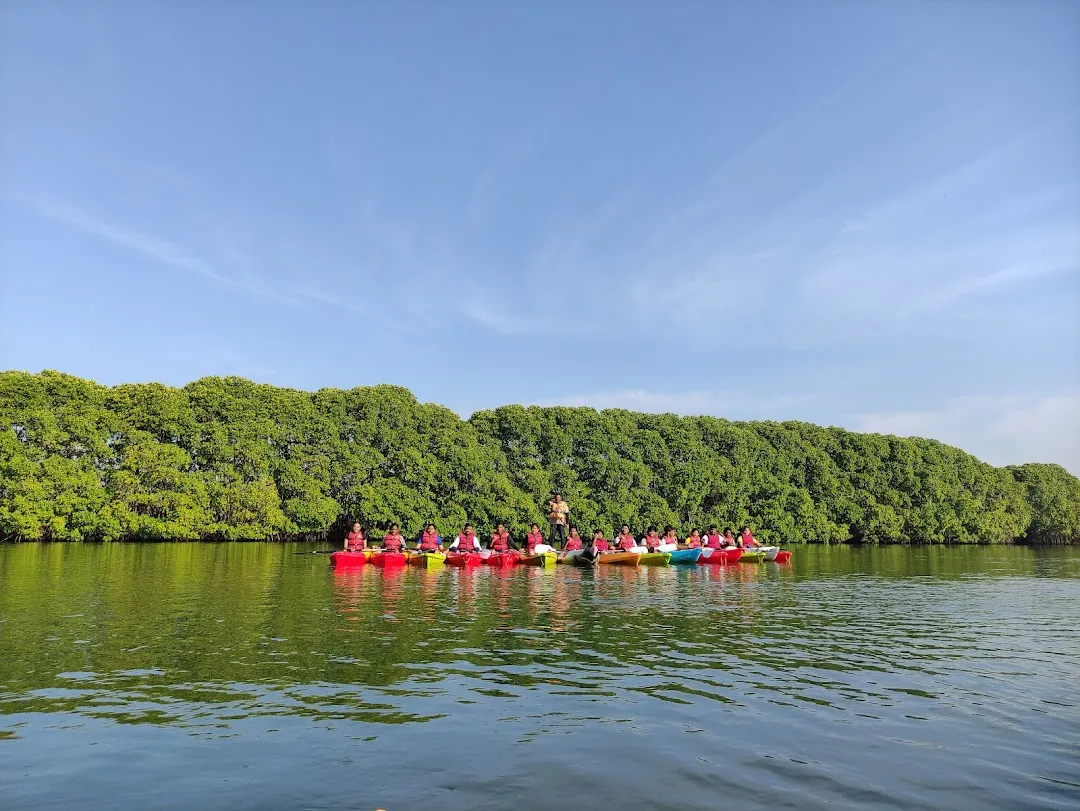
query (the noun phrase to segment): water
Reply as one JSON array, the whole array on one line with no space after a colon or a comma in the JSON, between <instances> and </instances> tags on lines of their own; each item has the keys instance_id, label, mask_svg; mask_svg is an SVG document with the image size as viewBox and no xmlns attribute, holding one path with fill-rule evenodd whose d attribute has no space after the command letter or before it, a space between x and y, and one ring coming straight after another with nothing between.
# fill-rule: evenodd
<instances>
[{"instance_id":1,"label":"water","mask_svg":"<svg viewBox=\"0 0 1080 811\"><path fill-rule=\"evenodd\" d=\"M0 547L0 809L354 809L785 808L1003 809L1080 807L1080 550L797 548L793 564L661 569L462 571L331 574L326 556L296 553L311 547L252 544L101 545Z\"/></svg>"}]
</instances>

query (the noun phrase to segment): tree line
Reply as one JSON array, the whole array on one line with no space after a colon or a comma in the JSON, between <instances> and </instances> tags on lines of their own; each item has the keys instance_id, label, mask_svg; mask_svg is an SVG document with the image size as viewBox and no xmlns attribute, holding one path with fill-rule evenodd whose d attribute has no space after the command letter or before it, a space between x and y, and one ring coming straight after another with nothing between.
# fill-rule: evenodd
<instances>
[{"instance_id":1,"label":"tree line","mask_svg":"<svg viewBox=\"0 0 1080 811\"><path fill-rule=\"evenodd\" d=\"M154 383L108 387L54 371L0 373L0 538L11 541L218 540L336 537L355 519L378 531L397 521L408 537L432 520L446 536L469 521L483 529L504 521L512 533L522 534L533 521L545 526L549 492L563 492L571 506L573 523L583 529L675 525L684 536L692 527L749 525L763 541L843 543L1072 543L1080 541L1080 481L1058 465L1036 463L998 469L939 441L857 433L800 422L745 422L582 408L508 406L476 413L466 421L440 405L420 403L407 389L388 385L307 392L254 383L239 377L203 378L178 389Z\"/></svg>"}]
</instances>

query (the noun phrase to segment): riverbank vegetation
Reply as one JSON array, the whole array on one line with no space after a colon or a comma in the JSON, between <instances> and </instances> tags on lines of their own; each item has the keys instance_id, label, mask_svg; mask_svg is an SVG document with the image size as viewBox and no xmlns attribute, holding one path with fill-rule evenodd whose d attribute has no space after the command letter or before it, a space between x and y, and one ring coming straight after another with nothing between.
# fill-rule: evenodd
<instances>
[{"instance_id":1,"label":"riverbank vegetation","mask_svg":"<svg viewBox=\"0 0 1080 811\"><path fill-rule=\"evenodd\" d=\"M502 520L518 535L534 520L546 526L543 508L552 488L567 495L574 523L587 529L672 524L682 528L749 524L765 542L1072 543L1080 541L1080 481L1058 465L1034 464L999 469L938 441L856 433L799 422L733 422L718 418L644 414L620 410L507 406L461 419L446 407L419 403L407 389L388 386L306 392L253 383L240 378L204 378L179 389L151 383L106 387L61 372L0 372L0 538L15 541L277 539L337 534L356 517L378 530L397 520L409 537L431 519L447 534L469 520L483 528Z\"/></svg>"}]
</instances>

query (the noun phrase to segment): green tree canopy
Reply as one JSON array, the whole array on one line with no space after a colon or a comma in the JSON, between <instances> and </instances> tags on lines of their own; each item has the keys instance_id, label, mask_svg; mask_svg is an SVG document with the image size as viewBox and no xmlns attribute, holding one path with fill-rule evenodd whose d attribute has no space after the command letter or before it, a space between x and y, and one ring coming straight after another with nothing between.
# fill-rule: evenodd
<instances>
[{"instance_id":1,"label":"green tree canopy","mask_svg":"<svg viewBox=\"0 0 1080 811\"><path fill-rule=\"evenodd\" d=\"M553 488L567 495L573 522L583 531L674 524L684 534L694 527L751 525L760 538L782 542L1077 542L1080 538L1080 481L1059 466L1036 464L997 469L962 451L931 440L860 434L798 422L734 422L712 417L683 417L583 408L510 406L478 412L466 421L439 405L419 403L407 389L385 385L309 393L253 383L240 378L204 378L179 389L157 384L105 386L57 372L0 372L0 537L10 540L221 539L279 539L336 534L356 519L378 532L397 521L409 537L431 520L448 536L470 520L482 533L501 520L517 535L535 521L546 527L546 501Z\"/></svg>"}]
</instances>

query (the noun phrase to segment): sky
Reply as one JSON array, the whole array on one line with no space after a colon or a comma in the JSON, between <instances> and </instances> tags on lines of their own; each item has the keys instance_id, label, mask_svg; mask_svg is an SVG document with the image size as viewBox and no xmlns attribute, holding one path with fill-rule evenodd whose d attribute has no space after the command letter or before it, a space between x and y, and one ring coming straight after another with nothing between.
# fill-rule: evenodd
<instances>
[{"instance_id":1,"label":"sky","mask_svg":"<svg viewBox=\"0 0 1080 811\"><path fill-rule=\"evenodd\" d=\"M154 380L178 386L207 375L234 375L305 390L393 383L462 414L509 403L581 405L747 419L795 419L865 431L927 436L961 447L994 464L1053 461L1080 472L1080 2L975 1L557 2L397 2L8 0L0 6L0 369L55 369L110 384Z\"/></svg>"}]
</instances>

